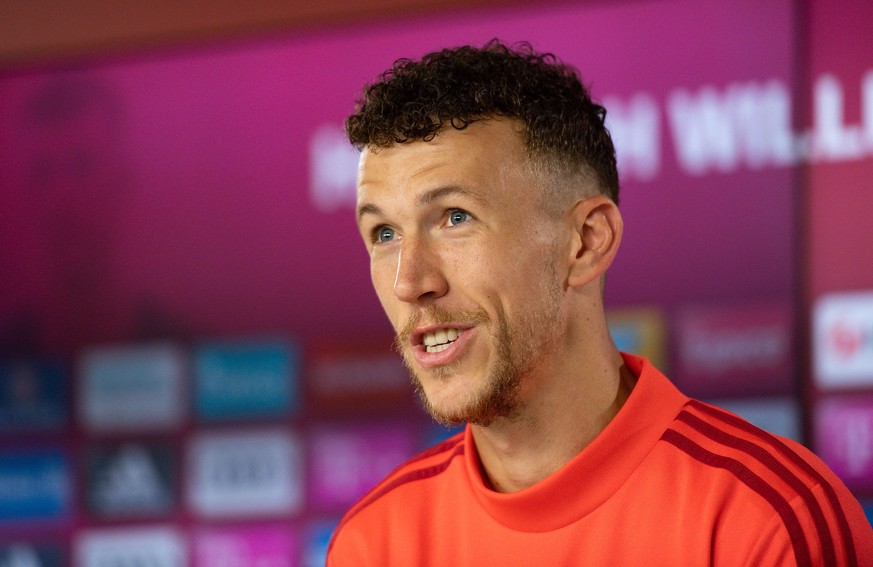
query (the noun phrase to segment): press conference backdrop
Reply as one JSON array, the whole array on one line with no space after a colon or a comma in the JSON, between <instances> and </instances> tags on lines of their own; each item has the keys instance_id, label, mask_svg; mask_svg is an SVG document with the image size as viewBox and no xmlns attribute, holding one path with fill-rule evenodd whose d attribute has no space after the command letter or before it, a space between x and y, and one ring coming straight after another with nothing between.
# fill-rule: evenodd
<instances>
[{"instance_id":1,"label":"press conference backdrop","mask_svg":"<svg viewBox=\"0 0 873 567\"><path fill-rule=\"evenodd\" d=\"M363 85L401 56L416 56L446 45L526 40L574 65L609 112L607 120L617 144L626 232L606 289L611 329L619 348L651 357L686 393L716 402L775 432L810 443L869 507L873 499L873 232L869 219L873 204L873 46L873 11L864 3L667 0L481 9L340 25L249 42L98 58L61 68L37 67L0 73L0 188L2 192L0 332L0 566L320 566L329 535L344 510L400 461L452 432L431 424L418 407L399 359L390 349L392 334L368 281L368 261L353 220L357 153L343 138L342 123Z\"/></svg>"}]
</instances>

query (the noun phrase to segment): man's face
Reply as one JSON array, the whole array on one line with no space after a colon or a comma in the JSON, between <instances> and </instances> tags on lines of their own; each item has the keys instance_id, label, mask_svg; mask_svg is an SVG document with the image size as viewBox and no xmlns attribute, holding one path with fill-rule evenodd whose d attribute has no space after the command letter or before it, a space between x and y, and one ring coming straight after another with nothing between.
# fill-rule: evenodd
<instances>
[{"instance_id":1,"label":"man's face","mask_svg":"<svg viewBox=\"0 0 873 567\"><path fill-rule=\"evenodd\" d=\"M517 125L506 119L474 123L464 130L445 129L430 142L400 143L385 149L366 149L361 156L358 186L358 224L371 257L371 278L380 300L397 333L397 344L429 412L438 420L449 423L469 422L488 424L497 418L509 416L524 403L526 392L548 368L563 328L563 279L561 275L561 219L545 212L539 204L542 181L530 174Z\"/></svg>"}]
</instances>

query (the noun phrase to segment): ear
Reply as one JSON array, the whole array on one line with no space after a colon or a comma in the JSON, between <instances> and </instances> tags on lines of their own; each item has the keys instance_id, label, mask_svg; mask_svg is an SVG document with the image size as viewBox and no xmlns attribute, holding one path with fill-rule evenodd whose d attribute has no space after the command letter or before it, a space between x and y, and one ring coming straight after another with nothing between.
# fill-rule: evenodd
<instances>
[{"instance_id":1,"label":"ear","mask_svg":"<svg viewBox=\"0 0 873 567\"><path fill-rule=\"evenodd\" d=\"M571 263L567 282L568 286L583 286L599 278L611 264L618 250L623 230L623 221L617 206L614 202L604 195L597 195L577 202L569 212L574 230Z\"/></svg>"}]
</instances>

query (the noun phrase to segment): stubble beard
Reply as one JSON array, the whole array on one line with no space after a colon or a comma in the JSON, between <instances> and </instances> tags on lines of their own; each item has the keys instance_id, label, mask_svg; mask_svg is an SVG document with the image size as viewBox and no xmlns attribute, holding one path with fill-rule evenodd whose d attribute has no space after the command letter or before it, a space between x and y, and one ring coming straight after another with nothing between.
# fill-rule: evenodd
<instances>
[{"instance_id":1,"label":"stubble beard","mask_svg":"<svg viewBox=\"0 0 873 567\"><path fill-rule=\"evenodd\" d=\"M526 376L546 358L558 348L561 325L560 301L561 291L554 279L546 278L540 298L534 299L537 304L514 324L503 313L499 313L496 325L492 325L491 317L482 309L464 312L450 312L435 306L427 306L422 313L414 315L397 335L394 347L402 356L418 396L425 410L437 422L451 427L467 423L487 426L502 418L512 418L522 406L522 391ZM421 378L417 373L408 337L422 318L433 324L460 322L473 324L483 328L493 327L491 334L493 361L484 385L468 394L466 399L450 408L442 408L427 397ZM429 370L435 380L446 379L458 371L456 363Z\"/></svg>"}]
</instances>

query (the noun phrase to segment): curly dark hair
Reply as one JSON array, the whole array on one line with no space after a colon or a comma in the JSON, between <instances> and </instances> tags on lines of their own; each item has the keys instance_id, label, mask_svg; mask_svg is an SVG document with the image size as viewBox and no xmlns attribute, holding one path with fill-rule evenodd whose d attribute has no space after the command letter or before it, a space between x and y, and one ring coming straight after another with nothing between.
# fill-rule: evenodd
<instances>
[{"instance_id":1,"label":"curly dark hair","mask_svg":"<svg viewBox=\"0 0 873 567\"><path fill-rule=\"evenodd\" d=\"M359 149L370 146L378 148L418 140L430 141L447 125L460 130L474 122L494 117L517 119L524 124L526 148L531 156L568 174L594 174L600 191L617 203L619 188L614 146L604 123L606 109L593 101L575 69L563 63L550 53L539 54L526 42L509 47L495 39L480 48L469 46L442 50L425 55L420 61L400 59L374 83L366 87L354 113L346 121L346 132L351 143Z\"/></svg>"}]
</instances>

